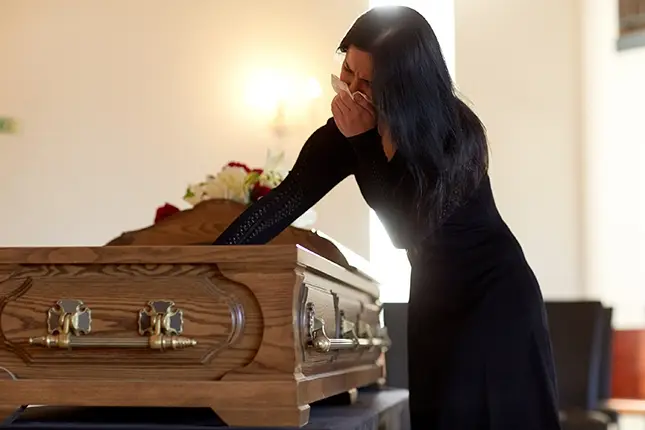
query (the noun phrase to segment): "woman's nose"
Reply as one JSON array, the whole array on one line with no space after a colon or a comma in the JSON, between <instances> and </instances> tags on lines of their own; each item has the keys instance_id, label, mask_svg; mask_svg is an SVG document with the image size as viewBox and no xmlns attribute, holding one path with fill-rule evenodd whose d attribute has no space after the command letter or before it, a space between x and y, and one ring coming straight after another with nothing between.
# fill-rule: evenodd
<instances>
[{"instance_id":1,"label":"woman's nose","mask_svg":"<svg viewBox=\"0 0 645 430\"><path fill-rule=\"evenodd\" d=\"M352 94L359 90L359 79L355 78L350 82L349 89Z\"/></svg>"}]
</instances>

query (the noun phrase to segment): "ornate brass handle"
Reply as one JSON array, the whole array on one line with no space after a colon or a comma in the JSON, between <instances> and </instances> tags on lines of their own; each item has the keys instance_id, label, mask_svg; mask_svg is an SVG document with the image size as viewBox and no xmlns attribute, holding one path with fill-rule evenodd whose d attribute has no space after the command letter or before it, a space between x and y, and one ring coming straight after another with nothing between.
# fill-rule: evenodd
<instances>
[{"instance_id":1,"label":"ornate brass handle","mask_svg":"<svg viewBox=\"0 0 645 430\"><path fill-rule=\"evenodd\" d=\"M183 329L183 312L175 308L172 301L150 301L139 313L138 319L139 333L142 337L136 338L96 338L84 336L91 332L92 317L90 309L80 300L62 299L57 302L55 306L49 309L47 315L47 325L48 335L29 339L29 344L52 348L68 349L79 348L98 348L139 349L144 348L157 350L180 349L195 346L197 342L193 339L181 336Z\"/></svg>"},{"instance_id":2,"label":"ornate brass handle","mask_svg":"<svg viewBox=\"0 0 645 430\"><path fill-rule=\"evenodd\" d=\"M375 348L387 349L390 346L391 342L384 327L378 329L380 337L374 337L370 335L366 338L359 338L356 334L355 328L353 323L345 319L344 313L341 311L340 319L341 323L341 338L330 338L325 331L325 321L315 315L315 308L313 303L307 303L308 330L309 334L308 345L318 352L325 353L330 351L345 350L370 349Z\"/></svg>"}]
</instances>

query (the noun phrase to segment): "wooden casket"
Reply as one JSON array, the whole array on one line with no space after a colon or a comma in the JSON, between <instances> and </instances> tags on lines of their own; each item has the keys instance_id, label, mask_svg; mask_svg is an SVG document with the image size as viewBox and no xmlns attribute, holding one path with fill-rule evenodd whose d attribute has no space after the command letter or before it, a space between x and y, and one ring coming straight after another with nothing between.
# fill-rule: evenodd
<instances>
[{"instance_id":1,"label":"wooden casket","mask_svg":"<svg viewBox=\"0 0 645 430\"><path fill-rule=\"evenodd\" d=\"M364 273L335 263L296 244L254 246L207 246L181 245L44 248L0 248L0 405L11 405L211 407L230 426L302 426L308 421L309 404L359 387L381 382L385 374L382 352L389 342L385 329L380 324L379 284Z\"/></svg>"}]
</instances>

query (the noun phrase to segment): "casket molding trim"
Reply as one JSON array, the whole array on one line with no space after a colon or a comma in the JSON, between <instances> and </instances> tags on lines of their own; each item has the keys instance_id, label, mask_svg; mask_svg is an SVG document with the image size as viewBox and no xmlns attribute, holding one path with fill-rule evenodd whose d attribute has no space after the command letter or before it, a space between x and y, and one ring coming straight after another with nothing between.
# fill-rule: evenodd
<instances>
[{"instance_id":1,"label":"casket molding trim","mask_svg":"<svg viewBox=\"0 0 645 430\"><path fill-rule=\"evenodd\" d=\"M332 278L343 284L366 293L375 298L378 299L380 295L379 283L366 276L362 276L326 259L297 244L297 258L298 264L306 270L310 270L323 277Z\"/></svg>"},{"instance_id":2,"label":"casket molding trim","mask_svg":"<svg viewBox=\"0 0 645 430\"><path fill-rule=\"evenodd\" d=\"M24 363L32 363L32 358L27 351L8 339L7 338L4 332L4 328L2 324L2 317L4 314L4 310L9 303L15 301L27 293L33 287L33 280L31 277L23 278L19 286L3 297L0 298L0 340L7 351L12 353L19 357ZM11 281L16 273L14 272L1 281L2 283Z\"/></svg>"},{"instance_id":3,"label":"casket molding trim","mask_svg":"<svg viewBox=\"0 0 645 430\"><path fill-rule=\"evenodd\" d=\"M297 347L298 343L293 334L293 324L298 324L291 315L276 315L271 318L280 319L280 323L276 322L267 329L266 322L269 318L266 312L276 309L292 310L293 300L298 297L299 282L296 271L291 272L293 287L292 294L288 297L276 297L264 287L265 279L244 271L239 271L241 265L245 264L244 259L233 262L218 262L217 266L220 272L226 279L243 286L250 291L255 302L256 310L262 322L260 335L258 341L258 347L253 358L244 366L227 372L220 380L231 382L241 380L257 379L260 374L263 380L276 380L293 379L299 361L295 355L292 361L276 358L283 357L283 351L293 351L293 344ZM271 246L277 248L293 251L297 248L290 246ZM288 301L289 306L277 305L282 300ZM279 263L284 266L283 258ZM249 249L250 246L240 247ZM266 266L271 267L270 261ZM289 330L282 330L288 326Z\"/></svg>"},{"instance_id":4,"label":"casket molding trim","mask_svg":"<svg viewBox=\"0 0 645 430\"><path fill-rule=\"evenodd\" d=\"M219 352L235 344L241 337L245 327L245 311L243 305L236 299L234 295L218 287L215 280L214 276L210 276L202 279L204 283L204 287L206 291L214 296L223 298L224 302L228 307L230 313L231 323L231 327L226 342L221 342L218 346L211 349L200 360L202 364L209 364ZM226 278L231 282L235 283L239 287L248 289L247 286L225 276L223 272L218 267L218 274ZM261 307L256 303L257 309Z\"/></svg>"}]
</instances>

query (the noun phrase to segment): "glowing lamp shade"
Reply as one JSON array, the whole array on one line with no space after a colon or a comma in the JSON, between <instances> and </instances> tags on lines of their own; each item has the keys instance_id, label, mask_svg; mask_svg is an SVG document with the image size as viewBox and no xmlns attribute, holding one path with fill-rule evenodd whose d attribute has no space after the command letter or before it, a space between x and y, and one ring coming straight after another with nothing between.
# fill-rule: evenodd
<instances>
[{"instance_id":1,"label":"glowing lamp shade","mask_svg":"<svg viewBox=\"0 0 645 430\"><path fill-rule=\"evenodd\" d=\"M305 78L277 70L266 69L264 70L259 70L250 77L245 92L245 97L247 105L254 108L272 113L281 105L284 105L287 109L300 107L321 96L322 90L318 81L312 77Z\"/></svg>"},{"instance_id":2,"label":"glowing lamp shade","mask_svg":"<svg viewBox=\"0 0 645 430\"><path fill-rule=\"evenodd\" d=\"M285 134L287 130L310 120L313 101L322 95L322 89L318 80L312 77L306 77L296 74L274 69L262 69L255 72L248 78L245 93L246 106L255 112L252 114L262 122L269 124L277 134L281 136Z\"/></svg>"}]
</instances>

